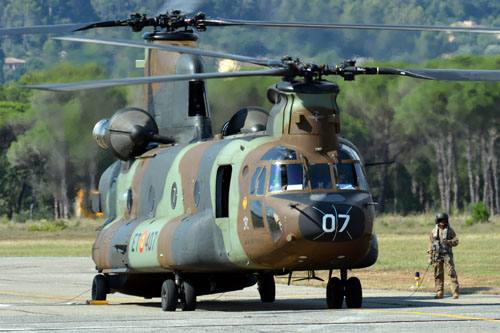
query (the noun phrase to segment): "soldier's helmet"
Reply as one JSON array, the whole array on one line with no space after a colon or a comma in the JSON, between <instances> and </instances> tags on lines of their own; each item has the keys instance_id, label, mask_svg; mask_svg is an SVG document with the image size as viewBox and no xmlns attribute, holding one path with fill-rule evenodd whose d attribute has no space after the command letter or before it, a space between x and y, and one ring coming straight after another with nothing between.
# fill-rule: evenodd
<instances>
[{"instance_id":1,"label":"soldier's helmet","mask_svg":"<svg viewBox=\"0 0 500 333\"><path fill-rule=\"evenodd\" d=\"M435 219L435 223L437 224L442 221L446 223L448 223L448 214L444 213L445 212L441 212L437 214Z\"/></svg>"}]
</instances>

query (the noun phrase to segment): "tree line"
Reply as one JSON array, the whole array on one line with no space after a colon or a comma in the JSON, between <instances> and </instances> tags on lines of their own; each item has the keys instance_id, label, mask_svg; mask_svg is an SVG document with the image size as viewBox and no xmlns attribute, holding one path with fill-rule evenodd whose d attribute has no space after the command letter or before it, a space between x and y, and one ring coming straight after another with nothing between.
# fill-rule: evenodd
<instances>
[{"instance_id":1,"label":"tree line","mask_svg":"<svg viewBox=\"0 0 500 333\"><path fill-rule=\"evenodd\" d=\"M499 214L498 156L499 120L498 102L500 91L497 83L456 83L434 82L395 77L359 77L355 82L340 82L341 134L356 143L367 162L396 162L367 168L369 180L380 213L393 212L405 214L439 209L449 212L467 209L470 204L483 201L492 213ZM134 70L135 60L145 58L142 50L91 45L82 45L52 40L46 35L1 37L0 65L7 56L28 60L22 71L0 71L0 140L0 214L14 219L66 217L72 213L72 203L78 189L94 190L98 176L112 160L111 155L96 148L90 136L92 126L100 119L108 117L120 108L138 101L134 92L141 89L112 89L74 93L33 93L18 86L42 82L56 82L140 75L141 70ZM421 63L426 60L425 67L487 69L498 69L500 47L495 35L395 32L324 31L311 29L214 28L200 34L200 46L206 49L273 58L290 55L319 63L334 64L348 58L355 58L368 64L372 58L392 63L372 63L376 65L409 68L405 63ZM414 0L403 3L374 0L298 0L290 1L268 0L191 1L190 11L203 11L213 17L258 20L317 22L449 25L469 21L488 26L500 26L500 4L486 0L445 2L434 0ZM0 0L0 25L4 27L97 21L124 18L134 12L156 15L167 10L164 0L70 0ZM270 78L249 78L233 80L209 80L208 87L215 130L241 107L253 105L271 108L266 98L266 88L276 80ZM142 40L140 34L133 34L127 29L119 28L87 32L102 37ZM186 9L183 0L166 3ZM453 56L461 53L476 53L490 56ZM227 91L238 98L227 99ZM208 61L209 70L217 64Z\"/></svg>"},{"instance_id":2,"label":"tree line","mask_svg":"<svg viewBox=\"0 0 500 333\"><path fill-rule=\"evenodd\" d=\"M500 214L498 169L500 129L500 84L494 82L476 83L427 81L400 77L357 77L355 82L337 81L342 89L338 98L341 111L341 135L353 141L360 150L366 163L396 161L367 168L369 183L380 213L396 213L405 214L440 210L451 212L467 210L469 205L483 201L491 214ZM51 70L28 73L16 84L0 88L0 215L20 220L31 218L68 218L73 212L73 202L79 189L85 189L88 193L96 189L99 176L113 160L112 155L97 148L90 133L97 120L111 116L117 109L135 104L141 108L135 93L142 90L140 86L130 89L118 88L67 93L33 92L18 86L43 82L86 80L103 78L106 70L94 64L78 67L65 63ZM270 109L266 96L266 87L277 82L277 78L240 78L242 79L208 80L208 91L215 133L229 117L241 107L255 105ZM431 68L472 68L476 69L499 68L500 56L460 56L455 58L433 60L424 65ZM409 68L405 63L373 63L374 66ZM227 99L227 91L238 98Z\"/></svg>"},{"instance_id":3,"label":"tree line","mask_svg":"<svg viewBox=\"0 0 500 333\"><path fill-rule=\"evenodd\" d=\"M69 218L74 212L73 202L78 191L83 189L88 194L97 188L98 178L106 166L112 162L112 158L97 148L93 141L91 133L92 127L98 120L111 116L114 111L126 105L127 94L124 89L108 89L104 91L84 91L76 93L61 93L33 92L18 86L43 82L86 80L103 78L105 70L94 64L78 67L65 63L49 71L28 73L22 77L19 83L0 88L0 131L2 139L0 149L0 216L4 215L8 218L23 221L27 219L48 219Z\"/></svg>"},{"instance_id":4,"label":"tree line","mask_svg":"<svg viewBox=\"0 0 500 333\"><path fill-rule=\"evenodd\" d=\"M152 0L0 0L0 27L12 27L125 19L132 13L143 13L153 16L177 8L194 13L203 10L208 16L234 19L329 23L444 25L477 24L487 26L500 26L500 4L494 1L480 0L473 1L463 0L448 2L437 0L414 0L406 2L373 0L211 0L174 1ZM212 28L200 33L200 44L202 48L252 56L278 58L289 55L306 61L313 60L317 62L334 65L346 59L374 59L378 61L404 61L410 63L418 63L444 55L467 54L494 55L500 53L500 47L494 34L456 34L429 32L366 31L310 29L278 29L242 27ZM24 70L5 69L0 75L0 83L16 82L24 72L49 68L62 60L83 64L96 62L114 76L124 76L133 71L135 60L143 58L143 52L137 49L112 47L78 44L49 39L53 35L0 36L3 55L0 51L0 63L6 56L27 60ZM132 33L128 27L91 30L84 34L101 37L140 40L142 33Z\"/></svg>"}]
</instances>

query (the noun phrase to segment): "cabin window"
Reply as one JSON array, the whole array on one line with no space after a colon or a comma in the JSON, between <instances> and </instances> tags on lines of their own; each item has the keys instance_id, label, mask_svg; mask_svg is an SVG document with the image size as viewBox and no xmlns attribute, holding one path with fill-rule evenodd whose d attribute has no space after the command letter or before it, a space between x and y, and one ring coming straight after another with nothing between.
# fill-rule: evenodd
<instances>
[{"instance_id":1,"label":"cabin window","mask_svg":"<svg viewBox=\"0 0 500 333\"><path fill-rule=\"evenodd\" d=\"M262 210L262 201L260 200L250 201L250 208L251 212L252 222L254 229L263 229L264 227L263 217Z\"/></svg>"},{"instance_id":2,"label":"cabin window","mask_svg":"<svg viewBox=\"0 0 500 333\"><path fill-rule=\"evenodd\" d=\"M308 188L306 175L304 172L304 168L302 164L275 164L271 166L269 185L269 192L274 192L296 190L304 190Z\"/></svg>"},{"instance_id":3,"label":"cabin window","mask_svg":"<svg viewBox=\"0 0 500 333\"><path fill-rule=\"evenodd\" d=\"M264 154L261 160L274 160L278 161L283 160L297 160L297 155L296 151L287 148L283 146L278 146L274 147Z\"/></svg>"},{"instance_id":4,"label":"cabin window","mask_svg":"<svg viewBox=\"0 0 500 333\"><path fill-rule=\"evenodd\" d=\"M229 199L230 185L232 170L232 168L229 164L224 166L220 166L217 171L216 186L216 218L229 217Z\"/></svg>"},{"instance_id":5,"label":"cabin window","mask_svg":"<svg viewBox=\"0 0 500 333\"><path fill-rule=\"evenodd\" d=\"M198 207L198 206L200 202L200 186L198 180L196 180L194 185L193 194L193 200L196 207Z\"/></svg>"},{"instance_id":6,"label":"cabin window","mask_svg":"<svg viewBox=\"0 0 500 333\"><path fill-rule=\"evenodd\" d=\"M172 184L171 193L171 205L172 209L175 209L177 200L177 186L175 182Z\"/></svg>"},{"instance_id":7,"label":"cabin window","mask_svg":"<svg viewBox=\"0 0 500 333\"><path fill-rule=\"evenodd\" d=\"M208 117L208 109L206 103L205 104L206 99L205 82L203 81L189 81L189 108L188 113L189 117L199 116L204 117Z\"/></svg>"},{"instance_id":8,"label":"cabin window","mask_svg":"<svg viewBox=\"0 0 500 333\"><path fill-rule=\"evenodd\" d=\"M332 181L330 169L330 164L309 164L309 173L311 185L311 189L332 189Z\"/></svg>"}]
</instances>

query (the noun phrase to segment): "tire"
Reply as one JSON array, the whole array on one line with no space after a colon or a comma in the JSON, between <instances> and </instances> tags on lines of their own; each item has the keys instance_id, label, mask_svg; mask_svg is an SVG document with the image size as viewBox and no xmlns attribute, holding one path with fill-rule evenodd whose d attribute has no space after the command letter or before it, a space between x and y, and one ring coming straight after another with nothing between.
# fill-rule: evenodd
<instances>
[{"instance_id":1,"label":"tire","mask_svg":"<svg viewBox=\"0 0 500 333\"><path fill-rule=\"evenodd\" d=\"M329 281L327 285L326 294L326 299L327 305L329 309L338 309L342 308L344 297L344 285L342 281L336 277L332 277Z\"/></svg>"},{"instance_id":2,"label":"tire","mask_svg":"<svg viewBox=\"0 0 500 333\"><path fill-rule=\"evenodd\" d=\"M107 295L109 291L109 285L108 281L104 275L96 275L93 280L92 285L92 300L106 300Z\"/></svg>"},{"instance_id":3,"label":"tire","mask_svg":"<svg viewBox=\"0 0 500 333\"><path fill-rule=\"evenodd\" d=\"M345 291L346 304L348 308L361 308L362 304L362 287L359 279L355 277L352 277L347 280L346 284Z\"/></svg>"},{"instance_id":4,"label":"tire","mask_svg":"<svg viewBox=\"0 0 500 333\"><path fill-rule=\"evenodd\" d=\"M196 308L196 291L193 282L189 280L185 280L182 284L183 290L181 298L181 307L183 311L194 311Z\"/></svg>"},{"instance_id":5,"label":"tire","mask_svg":"<svg viewBox=\"0 0 500 333\"><path fill-rule=\"evenodd\" d=\"M178 299L178 294L177 287L172 279L168 279L163 282L161 292L161 302L162 310L165 311L175 311L177 307Z\"/></svg>"},{"instance_id":6,"label":"tire","mask_svg":"<svg viewBox=\"0 0 500 333\"><path fill-rule=\"evenodd\" d=\"M276 288L275 287L274 275L271 273L265 273L258 276L258 289L260 296L262 302L267 303L271 303L275 301Z\"/></svg>"}]
</instances>

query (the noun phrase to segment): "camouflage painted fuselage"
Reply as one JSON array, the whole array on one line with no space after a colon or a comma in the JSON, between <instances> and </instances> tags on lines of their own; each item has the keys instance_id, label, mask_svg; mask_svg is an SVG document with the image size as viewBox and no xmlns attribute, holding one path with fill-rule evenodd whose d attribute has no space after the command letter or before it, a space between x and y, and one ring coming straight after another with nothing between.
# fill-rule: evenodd
<instances>
[{"instance_id":1,"label":"camouflage painted fuselage","mask_svg":"<svg viewBox=\"0 0 500 333\"><path fill-rule=\"evenodd\" d=\"M366 267L374 263L377 255L377 246L373 228L372 197L363 183L362 164L352 144L337 137L339 127L338 110L335 100L338 92L337 85L330 83L312 84L290 83L270 88L276 103L271 111L266 132L236 135L188 144L160 146L129 162L116 162L103 174L99 187L106 220L93 247L93 258L99 271L129 278L134 275L149 276L162 282L165 273L180 272L184 274L231 273L245 274L264 270L281 271L312 270ZM301 185L290 185L286 188L273 188L271 171L288 166L292 169L303 170L304 180ZM337 166L343 163L358 171L357 186L342 189L337 180ZM332 182L319 185L314 183L312 173L316 165L321 167ZM153 292L128 289L121 283L113 288L122 292L154 297ZM293 152L284 160L272 156L272 150ZM354 152L347 158L340 156L342 151Z\"/></svg>"}]
</instances>

